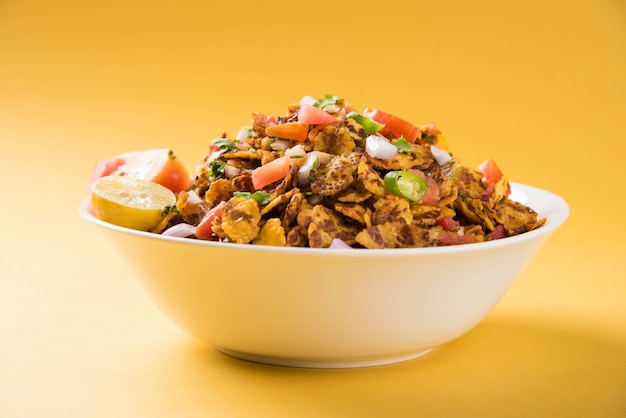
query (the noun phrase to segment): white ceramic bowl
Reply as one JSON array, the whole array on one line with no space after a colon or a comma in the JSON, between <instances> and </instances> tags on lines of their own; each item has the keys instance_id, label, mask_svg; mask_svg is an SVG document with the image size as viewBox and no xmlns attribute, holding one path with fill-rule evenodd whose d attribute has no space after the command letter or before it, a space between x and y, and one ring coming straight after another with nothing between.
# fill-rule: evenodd
<instances>
[{"instance_id":1,"label":"white ceramic bowl","mask_svg":"<svg viewBox=\"0 0 626 418\"><path fill-rule=\"evenodd\" d=\"M163 236L131 230L109 224L95 218L87 198L80 204L79 213L106 233L135 272L136 276L158 307L183 330L234 357L270 364L306 367L357 367L392 363L417 357L468 332L492 310L543 243L569 216L569 206L560 196L529 186L513 183L511 197L531 207L548 220L544 226L528 233L491 242L432 248L369 250L291 248L228 244Z\"/></svg>"}]
</instances>

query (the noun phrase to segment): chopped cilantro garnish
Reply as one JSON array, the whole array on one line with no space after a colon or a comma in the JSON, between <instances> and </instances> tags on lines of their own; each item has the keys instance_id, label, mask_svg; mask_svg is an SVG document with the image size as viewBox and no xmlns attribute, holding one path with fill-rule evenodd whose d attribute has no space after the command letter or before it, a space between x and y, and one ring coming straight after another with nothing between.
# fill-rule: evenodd
<instances>
[{"instance_id":1,"label":"chopped cilantro garnish","mask_svg":"<svg viewBox=\"0 0 626 418\"><path fill-rule=\"evenodd\" d=\"M224 168L226 165L226 163L222 161L216 160L209 162L209 169L208 176L217 179L221 178L224 174Z\"/></svg>"},{"instance_id":2,"label":"chopped cilantro garnish","mask_svg":"<svg viewBox=\"0 0 626 418\"><path fill-rule=\"evenodd\" d=\"M169 213L179 213L179 211L176 205L166 205L168 206L164 206L161 212L162 216L164 216L168 214Z\"/></svg>"},{"instance_id":3,"label":"chopped cilantro garnish","mask_svg":"<svg viewBox=\"0 0 626 418\"><path fill-rule=\"evenodd\" d=\"M416 152L413 148L403 136L400 139L392 143L396 148L398 148L399 152L410 153L414 153Z\"/></svg>"},{"instance_id":4,"label":"chopped cilantro garnish","mask_svg":"<svg viewBox=\"0 0 626 418\"><path fill-rule=\"evenodd\" d=\"M271 199L271 194L265 191L257 191L253 193L247 192L236 192L232 195L235 197L245 198L254 200L261 205L268 203Z\"/></svg>"},{"instance_id":5,"label":"chopped cilantro garnish","mask_svg":"<svg viewBox=\"0 0 626 418\"><path fill-rule=\"evenodd\" d=\"M333 95L331 94L327 94L321 99L317 100L314 106L319 107L317 108L323 109L327 106L332 105L336 105L340 106L342 105L344 100L342 97Z\"/></svg>"},{"instance_id":6,"label":"chopped cilantro garnish","mask_svg":"<svg viewBox=\"0 0 626 418\"><path fill-rule=\"evenodd\" d=\"M219 150L224 151L226 152L236 148L237 144L233 141L232 141L227 138L217 138L212 141L212 144L216 146Z\"/></svg>"}]
</instances>

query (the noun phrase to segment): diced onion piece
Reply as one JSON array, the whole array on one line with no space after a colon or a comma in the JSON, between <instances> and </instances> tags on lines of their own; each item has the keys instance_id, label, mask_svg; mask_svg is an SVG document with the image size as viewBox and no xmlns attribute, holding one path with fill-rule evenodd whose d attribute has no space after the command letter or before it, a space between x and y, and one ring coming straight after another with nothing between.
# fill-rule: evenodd
<instances>
[{"instance_id":1,"label":"diced onion piece","mask_svg":"<svg viewBox=\"0 0 626 418\"><path fill-rule=\"evenodd\" d=\"M331 242L329 248L334 249L351 249L353 248L344 241L338 238L334 238Z\"/></svg>"},{"instance_id":2,"label":"diced onion piece","mask_svg":"<svg viewBox=\"0 0 626 418\"><path fill-rule=\"evenodd\" d=\"M275 151L279 151L286 152L289 148L291 146L291 142L286 140L275 139L269 143L269 148Z\"/></svg>"},{"instance_id":3,"label":"diced onion piece","mask_svg":"<svg viewBox=\"0 0 626 418\"><path fill-rule=\"evenodd\" d=\"M319 161L319 164L325 164L329 162L332 158L333 154L328 153L320 151L312 151L308 154L313 154L317 156Z\"/></svg>"},{"instance_id":4,"label":"diced onion piece","mask_svg":"<svg viewBox=\"0 0 626 418\"><path fill-rule=\"evenodd\" d=\"M440 166L444 165L449 162L452 158L450 154L445 150L440 149L437 147L433 145L431 145L431 152L433 156L437 162Z\"/></svg>"},{"instance_id":5,"label":"diced onion piece","mask_svg":"<svg viewBox=\"0 0 626 418\"><path fill-rule=\"evenodd\" d=\"M398 148L396 147L384 138L377 135L371 135L366 138L366 152L372 157L384 160L392 159L396 156L398 152Z\"/></svg>"},{"instance_id":6,"label":"diced onion piece","mask_svg":"<svg viewBox=\"0 0 626 418\"><path fill-rule=\"evenodd\" d=\"M252 135L253 131L251 127L250 126L246 126L241 128L236 137L236 140L241 141L249 139Z\"/></svg>"},{"instance_id":7,"label":"diced onion piece","mask_svg":"<svg viewBox=\"0 0 626 418\"><path fill-rule=\"evenodd\" d=\"M187 199L187 203L192 204L196 204L201 202L202 200L197 194L194 190L191 190L187 192L188 196Z\"/></svg>"},{"instance_id":8,"label":"diced onion piece","mask_svg":"<svg viewBox=\"0 0 626 418\"><path fill-rule=\"evenodd\" d=\"M175 237L185 238L195 234L196 230L195 226L185 223L179 223L163 231L161 235Z\"/></svg>"},{"instance_id":9,"label":"diced onion piece","mask_svg":"<svg viewBox=\"0 0 626 418\"><path fill-rule=\"evenodd\" d=\"M298 182L299 186L307 186L310 182L310 177L311 171L315 169L319 164L320 159L318 153L314 152L311 152L306 155L303 165L300 168L298 172Z\"/></svg>"},{"instance_id":10,"label":"diced onion piece","mask_svg":"<svg viewBox=\"0 0 626 418\"><path fill-rule=\"evenodd\" d=\"M236 164L239 162L236 160L228 160L226 165L224 167L224 174L226 178L232 179L239 175L240 174L242 170L234 164Z\"/></svg>"},{"instance_id":11,"label":"diced onion piece","mask_svg":"<svg viewBox=\"0 0 626 418\"><path fill-rule=\"evenodd\" d=\"M225 152L224 150L218 150L211 153L207 162L209 163L215 161L221 157Z\"/></svg>"},{"instance_id":12,"label":"diced onion piece","mask_svg":"<svg viewBox=\"0 0 626 418\"><path fill-rule=\"evenodd\" d=\"M298 144L290 148L285 151L285 156L289 157L290 161L290 165L296 164L300 164L303 160L307 154L305 150L303 145Z\"/></svg>"},{"instance_id":13,"label":"diced onion piece","mask_svg":"<svg viewBox=\"0 0 626 418\"><path fill-rule=\"evenodd\" d=\"M305 104L314 106L317 102L317 100L311 96L309 95L305 95L300 101L300 105L301 105Z\"/></svg>"},{"instance_id":14,"label":"diced onion piece","mask_svg":"<svg viewBox=\"0 0 626 418\"><path fill-rule=\"evenodd\" d=\"M243 151L246 151L250 149L251 147L251 145L249 143L245 142L236 142L236 149Z\"/></svg>"},{"instance_id":15,"label":"diced onion piece","mask_svg":"<svg viewBox=\"0 0 626 418\"><path fill-rule=\"evenodd\" d=\"M341 109L341 107L335 104L329 104L325 106L324 106L322 110L331 114L334 114L340 111Z\"/></svg>"}]
</instances>

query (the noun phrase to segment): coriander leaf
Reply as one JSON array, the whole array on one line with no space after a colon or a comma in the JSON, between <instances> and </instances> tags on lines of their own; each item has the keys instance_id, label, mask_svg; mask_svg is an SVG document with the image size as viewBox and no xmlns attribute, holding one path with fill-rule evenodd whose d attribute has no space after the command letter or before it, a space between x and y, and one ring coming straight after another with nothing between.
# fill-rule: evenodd
<instances>
[{"instance_id":1,"label":"coriander leaf","mask_svg":"<svg viewBox=\"0 0 626 418\"><path fill-rule=\"evenodd\" d=\"M342 97L333 95L331 94L326 94L322 99L315 101L317 102L313 105L321 109L323 109L327 106L332 105L336 105L340 106L343 105L343 101L344 101Z\"/></svg>"},{"instance_id":2,"label":"coriander leaf","mask_svg":"<svg viewBox=\"0 0 626 418\"><path fill-rule=\"evenodd\" d=\"M222 161L216 160L209 162L209 173L208 173L210 177L217 179L221 178L224 174L224 168L226 165L226 163Z\"/></svg>"},{"instance_id":3,"label":"coriander leaf","mask_svg":"<svg viewBox=\"0 0 626 418\"><path fill-rule=\"evenodd\" d=\"M169 213L179 213L179 211L176 205L166 205L168 206L164 206L161 212L162 216L164 216L168 214Z\"/></svg>"},{"instance_id":4,"label":"coriander leaf","mask_svg":"<svg viewBox=\"0 0 626 418\"><path fill-rule=\"evenodd\" d=\"M247 192L235 192L232 196L237 197L251 199L255 200L258 204L263 205L267 203L271 200L271 194L265 191L257 191L253 193Z\"/></svg>"},{"instance_id":5,"label":"coriander leaf","mask_svg":"<svg viewBox=\"0 0 626 418\"><path fill-rule=\"evenodd\" d=\"M212 144L216 146L219 149L226 152L236 148L237 144L233 141L232 141L227 138L217 138L212 141Z\"/></svg>"},{"instance_id":6,"label":"coriander leaf","mask_svg":"<svg viewBox=\"0 0 626 418\"><path fill-rule=\"evenodd\" d=\"M396 148L398 148L399 152L410 153L414 153L416 152L404 137L402 136L401 138L396 141L392 143Z\"/></svg>"}]
</instances>

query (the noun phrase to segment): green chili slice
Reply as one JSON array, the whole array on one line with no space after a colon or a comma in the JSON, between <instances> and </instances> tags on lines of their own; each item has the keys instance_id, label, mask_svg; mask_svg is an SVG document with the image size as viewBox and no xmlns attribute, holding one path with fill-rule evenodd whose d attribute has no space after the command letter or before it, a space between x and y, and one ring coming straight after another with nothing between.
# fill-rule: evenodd
<instances>
[{"instance_id":1,"label":"green chili slice","mask_svg":"<svg viewBox=\"0 0 626 418\"><path fill-rule=\"evenodd\" d=\"M417 201L421 199L427 191L428 187L425 181L418 175L408 171L389 171L384 178L384 183L385 189L392 193L399 195L411 201Z\"/></svg>"},{"instance_id":2,"label":"green chili slice","mask_svg":"<svg viewBox=\"0 0 626 418\"><path fill-rule=\"evenodd\" d=\"M386 125L380 124L369 118L355 111L351 111L346 117L353 119L363 127L366 134L368 135L372 135L376 133L382 129Z\"/></svg>"}]
</instances>

